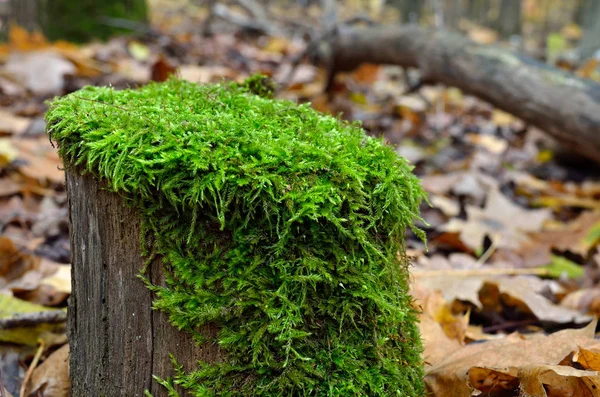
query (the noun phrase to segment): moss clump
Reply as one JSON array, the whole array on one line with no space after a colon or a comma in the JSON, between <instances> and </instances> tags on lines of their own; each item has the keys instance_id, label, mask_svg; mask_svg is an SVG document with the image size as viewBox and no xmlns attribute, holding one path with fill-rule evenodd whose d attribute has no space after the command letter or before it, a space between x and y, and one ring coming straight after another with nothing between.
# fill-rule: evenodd
<instances>
[{"instance_id":1,"label":"moss clump","mask_svg":"<svg viewBox=\"0 0 600 397\"><path fill-rule=\"evenodd\" d=\"M146 22L148 18L146 0L41 0L40 6L43 14L42 25L46 36L52 40L64 39L79 42L84 42L95 38L100 39L106 39L115 34L126 32L131 32L110 25L104 18L120 18L134 22Z\"/></svg>"},{"instance_id":2,"label":"moss clump","mask_svg":"<svg viewBox=\"0 0 600 397\"><path fill-rule=\"evenodd\" d=\"M184 373L178 366L174 379L162 382L168 387L178 384L195 396L419 396L423 395L421 348L414 311L407 290L406 260L399 260L406 228L411 226L424 195L408 164L380 141L366 136L359 126L346 124L303 105L263 98L248 92L255 83L200 86L176 79L135 90L115 91L109 88L87 88L54 101L47 115L49 130L67 167L100 177L140 210L146 237L151 237L153 251L163 257L168 286L150 286L156 293L155 308L168 313L172 325L198 336L198 343L218 343L227 357L221 364L201 363L193 373ZM206 323L216 323L220 330L216 341L202 341L197 329Z\"/></svg>"}]
</instances>

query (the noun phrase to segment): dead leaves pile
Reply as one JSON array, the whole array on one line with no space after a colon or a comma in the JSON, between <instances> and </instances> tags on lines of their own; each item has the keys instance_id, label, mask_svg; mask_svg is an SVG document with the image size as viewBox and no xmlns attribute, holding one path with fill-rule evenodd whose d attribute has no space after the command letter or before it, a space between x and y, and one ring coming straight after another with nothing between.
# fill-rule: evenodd
<instances>
[{"instance_id":1,"label":"dead leaves pile","mask_svg":"<svg viewBox=\"0 0 600 397\"><path fill-rule=\"evenodd\" d=\"M159 37L117 37L107 42L78 46L68 43L49 43L43 36L12 26L8 43L0 47L0 344L8 353L0 353L0 369L21 362L16 371L18 382L4 385L14 395L66 396L68 392L68 344L56 349L65 342L65 306L70 290L68 221L61 163L44 134L44 100L90 84L123 87L144 84L150 79L163 80L173 73L197 83L243 78L257 72L269 75L285 87L278 97L311 103L314 108L350 120L360 120L367 131L397 145L397 152L411 161L429 194L429 205L422 208L428 247L409 234L406 248L413 261L411 290L422 311L420 327L425 346L426 384L435 397L490 396L599 396L600 344L595 338L595 316L600 315L600 167L589 164L570 166L558 161L560 150L539 131L529 128L516 118L451 88L427 87L408 95L402 69L367 64L352 72L338 74L330 93L323 93L327 75L326 69L304 62L294 68L293 58L308 45L302 38L270 36L249 37L227 30L202 38L198 20L207 16L202 9L188 5L185 12L165 12L155 22ZM489 42L491 33L469 29L480 40ZM314 18L313 9L307 9L307 17Z\"/></svg>"}]
</instances>

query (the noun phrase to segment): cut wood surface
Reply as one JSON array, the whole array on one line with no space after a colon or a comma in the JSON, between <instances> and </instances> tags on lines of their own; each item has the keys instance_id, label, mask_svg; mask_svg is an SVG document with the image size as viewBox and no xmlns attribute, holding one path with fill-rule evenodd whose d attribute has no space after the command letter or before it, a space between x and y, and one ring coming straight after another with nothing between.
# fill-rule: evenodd
<instances>
[{"instance_id":1,"label":"cut wood surface","mask_svg":"<svg viewBox=\"0 0 600 397\"><path fill-rule=\"evenodd\" d=\"M196 346L190 335L179 331L168 323L167 316L151 309L153 295L138 276L143 265L140 242L140 219L134 210L126 206L118 195L103 190L97 180L67 172L67 186L69 198L72 256L72 294L70 298L68 316L71 357L70 362L71 396L143 396L146 389L155 397L167 396L166 390L153 379L153 374L164 379L174 374L173 365L169 355L173 354L186 370L196 368L198 360L213 362L220 360L219 348L214 345ZM155 259L149 267L148 274L153 283L160 284L164 277L160 259ZM210 327L202 330L202 334L215 336L216 328Z\"/></svg>"},{"instance_id":2,"label":"cut wood surface","mask_svg":"<svg viewBox=\"0 0 600 397\"><path fill-rule=\"evenodd\" d=\"M341 27L333 42L333 71L350 71L362 63L391 64L421 69L424 83L440 83L459 88L464 92L478 97L546 132L560 142L567 148L600 163L600 83L582 79L576 76L501 47L478 44L460 35L444 31L436 31L415 26L381 26L366 28Z\"/></svg>"}]
</instances>

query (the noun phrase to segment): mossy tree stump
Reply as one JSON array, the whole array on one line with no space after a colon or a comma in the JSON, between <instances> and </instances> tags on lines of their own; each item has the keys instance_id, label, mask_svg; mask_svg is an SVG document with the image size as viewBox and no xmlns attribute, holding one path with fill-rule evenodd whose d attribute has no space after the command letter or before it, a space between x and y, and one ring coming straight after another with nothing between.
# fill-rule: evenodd
<instances>
[{"instance_id":1,"label":"mossy tree stump","mask_svg":"<svg viewBox=\"0 0 600 397\"><path fill-rule=\"evenodd\" d=\"M67 171L67 186L69 197L73 275L72 279L73 289L69 305L69 333L71 362L70 371L72 396L141 396L147 389L154 396L167 396L166 389L153 380L153 375L166 379L174 374L170 353L188 370L194 369L198 360L213 362L220 360L220 353L217 345L209 344L200 347L195 344L189 334L179 331L168 323L168 318L164 313L152 310L152 293L138 277L144 261L140 244L140 216L134 209L125 205L121 197L105 189L102 183L92 176L83 176ZM157 285L164 285L164 274L160 259L155 259L148 267L148 277ZM214 329L205 328L206 336L214 335Z\"/></svg>"},{"instance_id":2,"label":"mossy tree stump","mask_svg":"<svg viewBox=\"0 0 600 397\"><path fill-rule=\"evenodd\" d=\"M47 115L48 131L65 164L71 212L74 286L69 309L72 395L138 396L147 391L156 396L290 397L419 396L423 394L421 347L412 300L408 293L404 237L407 226L422 235L413 225L424 195L408 164L380 141L367 137L359 127L316 112L308 106L265 98L273 92L261 77L255 77L243 83L202 86L176 80L126 91L89 87L54 101Z\"/></svg>"}]
</instances>

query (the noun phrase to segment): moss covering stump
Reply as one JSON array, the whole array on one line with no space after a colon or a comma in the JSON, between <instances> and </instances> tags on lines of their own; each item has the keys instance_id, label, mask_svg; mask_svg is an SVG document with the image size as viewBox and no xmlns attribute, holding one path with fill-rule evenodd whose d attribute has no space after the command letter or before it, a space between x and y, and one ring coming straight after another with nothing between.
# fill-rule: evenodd
<instances>
[{"instance_id":1,"label":"moss covering stump","mask_svg":"<svg viewBox=\"0 0 600 397\"><path fill-rule=\"evenodd\" d=\"M422 235L413 225L424 194L408 163L379 140L366 136L358 125L348 124L302 105L266 98L272 91L257 77L242 84L228 83L202 86L174 79L134 90L89 87L53 101L47 114L48 132L57 146L71 179L93 181L137 213L142 223L135 244L141 244L148 264L160 262L161 280L137 263L121 263L126 272L140 272L138 284L152 292L152 307L168 319L169 327L184 332L192 349L219 349L219 358L206 360L202 354L195 356L193 368L182 364L174 352L171 375L151 373L168 395L215 396L423 396L421 347L412 300L408 293L404 237L407 227ZM119 245L132 237L122 230L132 226L117 219L104 221ZM87 316L95 315L76 309L71 324L72 345L83 332ZM72 238L76 281L82 249L76 234ZM72 215L77 195L78 183L69 184ZM163 342L154 335L152 349L161 348ZM127 317L130 326L137 327L142 320ZM97 256L111 256L109 246ZM121 336L105 343L124 343ZM76 304L87 297L73 296ZM142 326L157 327L156 321ZM71 367L85 364L71 361ZM104 297L99 305L109 305Z\"/></svg>"}]
</instances>

